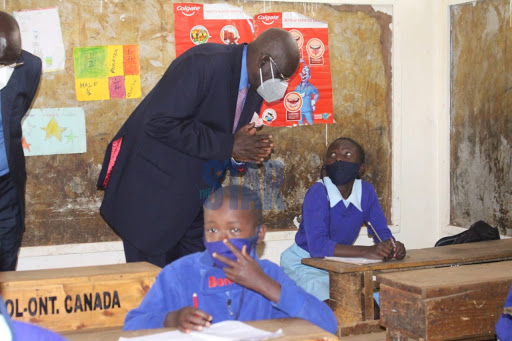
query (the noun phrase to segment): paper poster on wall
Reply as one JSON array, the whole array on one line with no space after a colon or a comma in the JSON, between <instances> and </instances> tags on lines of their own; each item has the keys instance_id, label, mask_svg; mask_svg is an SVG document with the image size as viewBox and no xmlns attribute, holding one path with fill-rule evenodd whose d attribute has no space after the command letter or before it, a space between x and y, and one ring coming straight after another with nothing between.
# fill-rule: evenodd
<instances>
[{"instance_id":1,"label":"paper poster on wall","mask_svg":"<svg viewBox=\"0 0 512 341\"><path fill-rule=\"evenodd\" d=\"M333 112L332 89L328 42L328 24L294 12L276 12L259 14L254 17L255 37L270 27L284 28L293 35L299 48L301 59L298 71L290 80L286 95L282 100L271 105L263 103L260 115L265 124L271 126L286 126L309 125L323 123L333 123Z\"/></svg>"},{"instance_id":2,"label":"paper poster on wall","mask_svg":"<svg viewBox=\"0 0 512 341\"><path fill-rule=\"evenodd\" d=\"M245 14L241 8L225 4L174 3L174 8L176 57L195 45L199 45L207 42L211 43L236 44L247 42L252 42L254 33L252 17Z\"/></svg>"},{"instance_id":3,"label":"paper poster on wall","mask_svg":"<svg viewBox=\"0 0 512 341\"><path fill-rule=\"evenodd\" d=\"M139 98L141 97L139 50L138 45L111 45L107 46L101 46L74 48L73 52L75 75L75 84L77 100L80 101Z\"/></svg>"},{"instance_id":4,"label":"paper poster on wall","mask_svg":"<svg viewBox=\"0 0 512 341\"><path fill-rule=\"evenodd\" d=\"M65 108L31 109L24 118L22 124L22 145L25 156L83 153L86 153L86 134L85 117L83 109L78 107Z\"/></svg>"},{"instance_id":5,"label":"paper poster on wall","mask_svg":"<svg viewBox=\"0 0 512 341\"><path fill-rule=\"evenodd\" d=\"M22 48L27 51L41 58L42 62L42 68L43 72L47 72L63 70L65 65L65 51L62 36L59 14L57 7L13 12L13 15L16 19L19 25L22 39Z\"/></svg>"}]
</instances>

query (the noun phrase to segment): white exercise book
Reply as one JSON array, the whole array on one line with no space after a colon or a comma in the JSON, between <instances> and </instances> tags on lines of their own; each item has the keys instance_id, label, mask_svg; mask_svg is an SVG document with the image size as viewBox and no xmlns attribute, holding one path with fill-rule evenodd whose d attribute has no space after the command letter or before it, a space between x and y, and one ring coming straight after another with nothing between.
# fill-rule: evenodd
<instances>
[{"instance_id":1,"label":"white exercise book","mask_svg":"<svg viewBox=\"0 0 512 341\"><path fill-rule=\"evenodd\" d=\"M235 341L254 341L265 340L282 336L283 334L282 330L280 329L275 332L270 332L256 328L239 321L225 321L213 324L208 328L204 328L203 331L193 331L187 334L177 331L164 332L150 335L135 337L120 337L118 341L165 341L169 340L178 341Z\"/></svg>"},{"instance_id":2,"label":"white exercise book","mask_svg":"<svg viewBox=\"0 0 512 341\"><path fill-rule=\"evenodd\" d=\"M360 265L376 263L382 262L382 260L369 259L365 258L355 257L324 257L325 260L328 260L342 262L354 264L360 264Z\"/></svg>"}]
</instances>

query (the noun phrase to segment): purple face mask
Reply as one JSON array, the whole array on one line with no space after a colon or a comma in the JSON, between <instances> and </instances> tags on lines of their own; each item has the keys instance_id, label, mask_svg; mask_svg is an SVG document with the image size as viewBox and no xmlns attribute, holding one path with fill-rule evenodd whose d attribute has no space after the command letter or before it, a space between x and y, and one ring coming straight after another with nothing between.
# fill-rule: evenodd
<instances>
[{"instance_id":1,"label":"purple face mask","mask_svg":"<svg viewBox=\"0 0 512 341\"><path fill-rule=\"evenodd\" d=\"M247 253L253 257L255 252L260 230L260 226L258 226L256 234L250 237L246 238L236 238L228 239L231 244L241 251L243 246L246 246ZM232 260L235 261L238 260L231 250L224 244L223 239L215 242L207 242L204 238L204 244L206 248L210 255L216 253ZM218 267L222 269L228 265L215 258L213 258L214 264Z\"/></svg>"}]
</instances>

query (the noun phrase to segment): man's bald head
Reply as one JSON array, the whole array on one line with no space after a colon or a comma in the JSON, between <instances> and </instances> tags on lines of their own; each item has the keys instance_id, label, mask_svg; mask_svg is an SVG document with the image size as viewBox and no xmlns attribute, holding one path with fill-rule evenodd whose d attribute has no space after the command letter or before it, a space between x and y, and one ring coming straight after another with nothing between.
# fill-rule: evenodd
<instances>
[{"instance_id":1,"label":"man's bald head","mask_svg":"<svg viewBox=\"0 0 512 341\"><path fill-rule=\"evenodd\" d=\"M14 17L7 13L0 10L0 65L9 65L15 63L19 58L21 54L21 39L20 30L17 22Z\"/></svg>"},{"instance_id":2,"label":"man's bald head","mask_svg":"<svg viewBox=\"0 0 512 341\"><path fill-rule=\"evenodd\" d=\"M256 86L260 84L259 73L259 68L270 62L269 57L276 63L279 70L287 79L292 76L298 68L300 57L300 53L295 40L289 32L278 28L270 28L263 32L252 42L248 46L247 62L250 86ZM268 79L272 75L268 75L264 78Z\"/></svg>"}]
</instances>

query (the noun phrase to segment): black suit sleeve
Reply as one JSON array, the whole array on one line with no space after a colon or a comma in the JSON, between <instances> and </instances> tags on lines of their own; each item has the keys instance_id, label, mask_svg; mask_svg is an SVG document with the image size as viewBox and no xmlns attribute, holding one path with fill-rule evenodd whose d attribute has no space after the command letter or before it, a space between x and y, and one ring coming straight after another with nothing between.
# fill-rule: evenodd
<instances>
[{"instance_id":1,"label":"black suit sleeve","mask_svg":"<svg viewBox=\"0 0 512 341\"><path fill-rule=\"evenodd\" d=\"M42 70L42 62L40 58L35 59L34 67L35 66L34 70L33 70L30 75L30 76L34 77L31 79L32 85L29 92L29 96L24 109L25 115L28 110L30 106L33 101L40 82Z\"/></svg>"},{"instance_id":2,"label":"black suit sleeve","mask_svg":"<svg viewBox=\"0 0 512 341\"><path fill-rule=\"evenodd\" d=\"M220 90L215 88L219 83L225 86L226 82L215 82L216 77L229 77L229 75L223 74L215 69L216 65L205 56L196 56L192 58L185 58L175 61L166 72L151 94L151 101L148 105L145 126L146 134L167 145L188 155L204 159L215 159L219 160L228 159L231 155L234 142L234 134L223 132L213 124L208 125L197 118L200 114L204 115L204 111L208 110L212 117L217 116L219 120L224 120L229 117L229 113L217 112L215 107L205 108L206 97L210 95L209 91L216 92ZM226 88L226 94L218 101L229 101L229 89ZM215 118L210 120L215 123Z\"/></svg>"}]
</instances>

